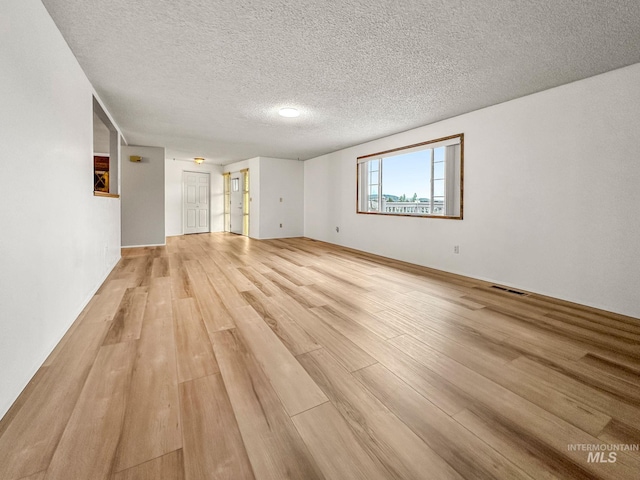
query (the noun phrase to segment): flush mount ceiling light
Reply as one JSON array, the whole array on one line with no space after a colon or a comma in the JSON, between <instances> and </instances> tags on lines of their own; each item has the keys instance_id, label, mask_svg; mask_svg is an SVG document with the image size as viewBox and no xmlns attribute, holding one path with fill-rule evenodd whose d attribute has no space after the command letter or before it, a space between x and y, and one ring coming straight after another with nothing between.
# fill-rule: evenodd
<instances>
[{"instance_id":1,"label":"flush mount ceiling light","mask_svg":"<svg viewBox=\"0 0 640 480\"><path fill-rule=\"evenodd\" d=\"M298 117L301 113L297 110L298 109L286 107L288 108L283 108L279 110L279 115L283 117L291 118Z\"/></svg>"},{"instance_id":2,"label":"flush mount ceiling light","mask_svg":"<svg viewBox=\"0 0 640 480\"><path fill-rule=\"evenodd\" d=\"M195 163L199 165L203 163L206 160L202 157L195 157L194 160Z\"/></svg>"}]
</instances>

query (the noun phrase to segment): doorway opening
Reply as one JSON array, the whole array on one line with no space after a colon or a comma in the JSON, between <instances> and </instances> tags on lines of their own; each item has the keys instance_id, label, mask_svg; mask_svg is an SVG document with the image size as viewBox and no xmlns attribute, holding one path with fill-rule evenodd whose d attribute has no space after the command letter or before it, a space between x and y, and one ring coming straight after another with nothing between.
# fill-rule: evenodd
<instances>
[{"instance_id":1,"label":"doorway opening","mask_svg":"<svg viewBox=\"0 0 640 480\"><path fill-rule=\"evenodd\" d=\"M244 169L237 172L224 173L224 200L225 204L224 209L225 231L240 235L249 236L249 217L250 207L249 184L249 169Z\"/></svg>"}]
</instances>

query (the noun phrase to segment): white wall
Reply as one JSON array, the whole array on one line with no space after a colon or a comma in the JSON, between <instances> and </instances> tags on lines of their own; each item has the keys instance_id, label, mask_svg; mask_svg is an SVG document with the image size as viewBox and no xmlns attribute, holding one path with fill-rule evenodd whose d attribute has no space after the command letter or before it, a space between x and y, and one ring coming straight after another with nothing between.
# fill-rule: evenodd
<instances>
[{"instance_id":1,"label":"white wall","mask_svg":"<svg viewBox=\"0 0 640 480\"><path fill-rule=\"evenodd\" d=\"M166 244L165 237L165 149L160 147L126 146L121 149L122 160L121 164L122 232L122 247L161 245ZM139 156L143 158L140 162L131 162L129 156Z\"/></svg>"},{"instance_id":2,"label":"white wall","mask_svg":"<svg viewBox=\"0 0 640 480\"><path fill-rule=\"evenodd\" d=\"M118 199L93 197L93 89L41 2L37 0L3 0L0 22L0 106L0 163L2 167L0 178L0 249L3 253L0 265L0 417L4 414L86 304L120 257L120 203Z\"/></svg>"},{"instance_id":3,"label":"white wall","mask_svg":"<svg viewBox=\"0 0 640 480\"><path fill-rule=\"evenodd\" d=\"M305 236L435 268L508 285L633 316L640 317L640 253L638 249L640 234L640 163L638 159L638 134L640 127L640 63L629 67L313 159L305 162ZM356 157L371 153L457 133L465 133L464 198L464 221L437 219L356 215ZM453 254L453 245L460 245L460 255Z\"/></svg>"},{"instance_id":4,"label":"white wall","mask_svg":"<svg viewBox=\"0 0 640 480\"><path fill-rule=\"evenodd\" d=\"M303 206L304 198L303 192L304 178L304 163L294 160L260 157L260 238L264 239L273 238L300 237L304 232L304 210Z\"/></svg>"},{"instance_id":5,"label":"white wall","mask_svg":"<svg viewBox=\"0 0 640 480\"><path fill-rule=\"evenodd\" d=\"M210 220L211 232L222 232L224 228L223 182L221 166L205 162L199 165L192 161L186 161L166 159L165 164L165 220L166 236L183 235L182 210L182 176L184 171L210 173Z\"/></svg>"},{"instance_id":6,"label":"white wall","mask_svg":"<svg viewBox=\"0 0 640 480\"><path fill-rule=\"evenodd\" d=\"M110 149L110 142L111 132L101 119L94 112L93 119L93 151L94 155L105 154L109 155Z\"/></svg>"}]
</instances>

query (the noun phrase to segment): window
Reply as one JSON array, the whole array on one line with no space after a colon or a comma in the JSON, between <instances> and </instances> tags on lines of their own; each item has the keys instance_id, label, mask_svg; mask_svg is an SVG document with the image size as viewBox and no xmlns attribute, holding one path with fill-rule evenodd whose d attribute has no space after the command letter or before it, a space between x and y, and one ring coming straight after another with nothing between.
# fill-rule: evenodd
<instances>
[{"instance_id":1,"label":"window","mask_svg":"<svg viewBox=\"0 0 640 480\"><path fill-rule=\"evenodd\" d=\"M358 157L357 181L358 213L372 214L433 217L439 218L462 219L463 165L463 133L365 156Z\"/></svg>"}]
</instances>

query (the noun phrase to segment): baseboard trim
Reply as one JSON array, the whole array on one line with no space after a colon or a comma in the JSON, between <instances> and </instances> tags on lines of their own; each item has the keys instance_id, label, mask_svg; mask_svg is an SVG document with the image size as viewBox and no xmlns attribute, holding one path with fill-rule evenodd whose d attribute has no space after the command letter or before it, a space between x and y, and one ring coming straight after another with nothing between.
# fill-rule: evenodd
<instances>
[{"instance_id":1,"label":"baseboard trim","mask_svg":"<svg viewBox=\"0 0 640 480\"><path fill-rule=\"evenodd\" d=\"M136 248L153 247L157 247L166 246L166 240L165 243L157 244L149 244L137 245L133 245L121 246L122 249Z\"/></svg>"}]
</instances>

